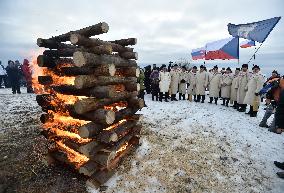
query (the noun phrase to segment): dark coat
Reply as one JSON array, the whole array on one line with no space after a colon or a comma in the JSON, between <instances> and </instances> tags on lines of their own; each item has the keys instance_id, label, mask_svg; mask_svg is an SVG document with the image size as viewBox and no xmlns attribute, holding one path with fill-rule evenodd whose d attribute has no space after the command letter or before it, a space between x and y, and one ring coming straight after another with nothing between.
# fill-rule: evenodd
<instances>
[{"instance_id":1,"label":"dark coat","mask_svg":"<svg viewBox=\"0 0 284 193\"><path fill-rule=\"evenodd\" d=\"M151 73L150 77L151 81L152 94L155 95L159 93L159 71L155 70Z\"/></svg>"},{"instance_id":2,"label":"dark coat","mask_svg":"<svg viewBox=\"0 0 284 193\"><path fill-rule=\"evenodd\" d=\"M19 81L21 77L21 72L19 68L15 66L8 66L6 69L7 74L10 81L11 82L19 82Z\"/></svg>"}]
</instances>

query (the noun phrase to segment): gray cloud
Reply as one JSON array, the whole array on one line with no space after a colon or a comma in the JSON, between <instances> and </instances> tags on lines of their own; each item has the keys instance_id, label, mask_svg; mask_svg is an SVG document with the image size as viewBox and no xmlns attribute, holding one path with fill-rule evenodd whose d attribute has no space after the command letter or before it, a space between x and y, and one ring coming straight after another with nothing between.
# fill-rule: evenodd
<instances>
[{"instance_id":1,"label":"gray cloud","mask_svg":"<svg viewBox=\"0 0 284 193\"><path fill-rule=\"evenodd\" d=\"M253 0L249 1L245 0L233 1L224 0L208 1L203 0L199 1L195 1L181 0L177 1L163 0L146 0L142 1L134 0L128 0L124 1L114 0L105 1L97 0L83 0L79 1L69 0L51 0L47 1L35 0L1 0L0 5L1 9L0 16L0 59L5 60L15 58L24 58L26 53L30 53L30 50L37 49L35 44L38 37L46 38L94 24L101 21L106 21L110 26L110 31L106 34L98 36L106 40L117 39L129 37L138 37L138 44L135 48L139 54L139 63L166 63L170 60L177 60L180 58L190 58L190 53L191 49L205 45L208 42L228 37L229 36L226 25L230 22L235 24L251 22L265 19L277 16L281 16L284 6L283 0ZM259 52L261 60L260 63L264 62L270 65L275 64L284 65L284 42L283 38L284 26L283 17L268 38ZM241 61L247 61L254 49L241 49Z\"/></svg>"}]
</instances>

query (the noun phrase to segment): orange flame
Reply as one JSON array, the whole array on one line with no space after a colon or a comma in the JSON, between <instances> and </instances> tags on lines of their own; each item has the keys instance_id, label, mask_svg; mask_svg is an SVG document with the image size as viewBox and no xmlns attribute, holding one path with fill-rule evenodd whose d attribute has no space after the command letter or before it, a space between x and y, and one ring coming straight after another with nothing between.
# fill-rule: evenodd
<instances>
[{"instance_id":1,"label":"orange flame","mask_svg":"<svg viewBox=\"0 0 284 193\"><path fill-rule=\"evenodd\" d=\"M110 126L104 129L105 130L111 130L126 122L128 120L125 119L120 120L118 123L117 123Z\"/></svg>"},{"instance_id":2,"label":"orange flame","mask_svg":"<svg viewBox=\"0 0 284 193\"><path fill-rule=\"evenodd\" d=\"M104 109L111 110L115 112L119 111L126 108L127 106L127 102L117 102L119 103L114 103L110 105L106 106L104 106Z\"/></svg>"},{"instance_id":3,"label":"orange flame","mask_svg":"<svg viewBox=\"0 0 284 193\"><path fill-rule=\"evenodd\" d=\"M57 141L56 144L58 145L59 149L64 150L62 151L67 152L67 155L68 159L70 162L75 164L76 169L78 169L84 164L88 161L89 161L89 158L68 147L63 143L61 141Z\"/></svg>"},{"instance_id":4,"label":"orange flame","mask_svg":"<svg viewBox=\"0 0 284 193\"><path fill-rule=\"evenodd\" d=\"M125 144L120 147L121 148L117 150L116 153L117 154L122 152L126 150L128 145L128 142L125 143Z\"/></svg>"}]
</instances>

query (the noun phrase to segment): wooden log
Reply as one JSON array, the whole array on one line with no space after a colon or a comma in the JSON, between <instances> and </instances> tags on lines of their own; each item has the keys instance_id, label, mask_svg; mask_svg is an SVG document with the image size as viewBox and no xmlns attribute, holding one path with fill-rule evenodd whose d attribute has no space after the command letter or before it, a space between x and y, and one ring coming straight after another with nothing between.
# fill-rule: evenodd
<instances>
[{"instance_id":1,"label":"wooden log","mask_svg":"<svg viewBox=\"0 0 284 193\"><path fill-rule=\"evenodd\" d=\"M119 53L119 57L120 56L125 59L131 59L138 60L138 53L136 52L121 52L123 53Z\"/></svg>"},{"instance_id":2,"label":"wooden log","mask_svg":"<svg viewBox=\"0 0 284 193\"><path fill-rule=\"evenodd\" d=\"M99 164L98 164L95 162L90 160L88 161L79 168L79 173L80 173L86 176L90 176L96 172L100 168Z\"/></svg>"},{"instance_id":3,"label":"wooden log","mask_svg":"<svg viewBox=\"0 0 284 193\"><path fill-rule=\"evenodd\" d=\"M92 175L86 182L86 185L94 188L98 188L100 185L105 183L114 175L115 171L116 170L110 170L110 171L106 169L102 170L99 170Z\"/></svg>"},{"instance_id":4,"label":"wooden log","mask_svg":"<svg viewBox=\"0 0 284 193\"><path fill-rule=\"evenodd\" d=\"M126 77L139 77L140 73L140 72L139 68L133 67L119 67L121 68L116 68L116 72L115 75L120 75Z\"/></svg>"},{"instance_id":5,"label":"wooden log","mask_svg":"<svg viewBox=\"0 0 284 193\"><path fill-rule=\"evenodd\" d=\"M39 67L44 67L53 68L57 66L57 65L64 64L73 64L73 60L69 58L57 58L57 59L47 56L43 55L39 55L37 58L37 63Z\"/></svg>"},{"instance_id":6,"label":"wooden log","mask_svg":"<svg viewBox=\"0 0 284 193\"><path fill-rule=\"evenodd\" d=\"M86 75L80 75L75 77L74 86L78 89L88 88L96 86L112 85L117 84L131 84L131 82L136 83L136 81L137 79L133 77L127 77L111 76L113 77L105 76Z\"/></svg>"},{"instance_id":7,"label":"wooden log","mask_svg":"<svg viewBox=\"0 0 284 193\"><path fill-rule=\"evenodd\" d=\"M129 96L128 95L125 91L124 93L126 93L120 96L118 92L118 96L111 98L96 99L94 98L88 98L76 101L74 105L74 109L76 113L81 114L83 114L87 112L96 110L105 106L110 105L117 102L124 100L126 100L125 96Z\"/></svg>"},{"instance_id":8,"label":"wooden log","mask_svg":"<svg viewBox=\"0 0 284 193\"><path fill-rule=\"evenodd\" d=\"M85 138L91 138L95 136L102 131L105 127L104 125L98 124L93 122L89 122L91 123L88 123L82 126L78 129L78 133L80 137Z\"/></svg>"},{"instance_id":9,"label":"wooden log","mask_svg":"<svg viewBox=\"0 0 284 193\"><path fill-rule=\"evenodd\" d=\"M112 47L112 51L117 52L133 52L133 48L125 47L121 46L121 45L109 42L104 41L99 39L93 39L85 37L79 34L74 34L76 33L70 35L70 41L72 44L82 46L86 48L94 47L102 45L107 45Z\"/></svg>"},{"instance_id":10,"label":"wooden log","mask_svg":"<svg viewBox=\"0 0 284 193\"><path fill-rule=\"evenodd\" d=\"M130 98L126 101L128 102L128 106L129 108L133 108L137 109L135 108L142 109L144 107L145 103L143 99L132 97L133 98Z\"/></svg>"},{"instance_id":11,"label":"wooden log","mask_svg":"<svg viewBox=\"0 0 284 193\"><path fill-rule=\"evenodd\" d=\"M82 52L78 51L73 54L73 58L75 65L79 67L86 66L94 66L104 64L113 64L117 67L137 67L137 64L135 60L127 60L122 58L118 56L110 55L98 55L86 52Z\"/></svg>"},{"instance_id":12,"label":"wooden log","mask_svg":"<svg viewBox=\"0 0 284 193\"><path fill-rule=\"evenodd\" d=\"M43 124L49 122L53 122L53 118L54 118L53 114L49 113L45 114L42 114L40 117L41 124L42 122Z\"/></svg>"},{"instance_id":13,"label":"wooden log","mask_svg":"<svg viewBox=\"0 0 284 193\"><path fill-rule=\"evenodd\" d=\"M60 43L54 40L48 39L46 39L38 38L37 40L37 44L39 47L43 47L51 49L75 49L76 47L76 46L69 44Z\"/></svg>"},{"instance_id":14,"label":"wooden log","mask_svg":"<svg viewBox=\"0 0 284 193\"><path fill-rule=\"evenodd\" d=\"M76 115L75 115L74 119L75 118L79 117L77 118L83 119L89 121L91 121L106 125L109 125L113 123L115 119L115 112L111 110L102 109L98 109L98 110L85 113L80 116Z\"/></svg>"},{"instance_id":15,"label":"wooden log","mask_svg":"<svg viewBox=\"0 0 284 193\"><path fill-rule=\"evenodd\" d=\"M42 85L49 85L53 83L53 80L51 76L38 76L38 83Z\"/></svg>"},{"instance_id":16,"label":"wooden log","mask_svg":"<svg viewBox=\"0 0 284 193\"><path fill-rule=\"evenodd\" d=\"M128 82L124 84L125 87L127 91L135 91L139 92L140 90L140 84L133 81L134 82Z\"/></svg>"},{"instance_id":17,"label":"wooden log","mask_svg":"<svg viewBox=\"0 0 284 193\"><path fill-rule=\"evenodd\" d=\"M69 49L52 50L45 50L43 53L43 55L51 57L57 57L55 58L64 57L72 57L74 52L76 51L76 49L72 49L68 48Z\"/></svg>"},{"instance_id":18,"label":"wooden log","mask_svg":"<svg viewBox=\"0 0 284 193\"><path fill-rule=\"evenodd\" d=\"M108 32L109 28L108 24L104 22L102 22L95 25L90 26L79 30L73 31L71 31L67 33L57 36L51 38L49 39L61 42L65 42L70 40L71 33L72 34L79 34L86 37L90 37L92 36L101 34L106 33Z\"/></svg>"},{"instance_id":19,"label":"wooden log","mask_svg":"<svg viewBox=\"0 0 284 193\"><path fill-rule=\"evenodd\" d=\"M57 74L68 76L86 75L90 75L91 74L97 76L114 76L116 71L115 65L113 64L105 64L95 67L62 67L57 70Z\"/></svg>"},{"instance_id":20,"label":"wooden log","mask_svg":"<svg viewBox=\"0 0 284 193\"><path fill-rule=\"evenodd\" d=\"M111 130L105 130L99 133L96 139L100 142L105 143L109 143L116 142L126 135L127 135L136 124L138 122L134 121L127 121L119 125Z\"/></svg>"},{"instance_id":21,"label":"wooden log","mask_svg":"<svg viewBox=\"0 0 284 193\"><path fill-rule=\"evenodd\" d=\"M51 99L52 101L52 96L49 94L41 94L43 95L38 95L36 96L36 100L39 106L46 106L50 105Z\"/></svg>"},{"instance_id":22,"label":"wooden log","mask_svg":"<svg viewBox=\"0 0 284 193\"><path fill-rule=\"evenodd\" d=\"M129 38L127 39L123 39L111 41L109 42L113 43L118 44L122 46L135 45L137 44L137 39L135 38Z\"/></svg>"},{"instance_id":23,"label":"wooden log","mask_svg":"<svg viewBox=\"0 0 284 193\"><path fill-rule=\"evenodd\" d=\"M123 119L128 118L134 115L139 109L137 108L127 108L123 109L119 111L115 112L115 121L113 122L117 122Z\"/></svg>"}]
</instances>

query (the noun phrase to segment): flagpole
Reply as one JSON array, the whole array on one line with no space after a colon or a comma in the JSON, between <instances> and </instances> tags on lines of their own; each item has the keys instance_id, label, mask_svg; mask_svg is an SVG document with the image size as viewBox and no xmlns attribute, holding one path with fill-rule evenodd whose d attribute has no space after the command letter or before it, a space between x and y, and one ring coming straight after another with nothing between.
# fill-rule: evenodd
<instances>
[{"instance_id":1,"label":"flagpole","mask_svg":"<svg viewBox=\"0 0 284 193\"><path fill-rule=\"evenodd\" d=\"M238 55L239 53L238 61L238 65L239 67L240 59L240 50L239 45L240 47L239 42L239 36L238 38Z\"/></svg>"},{"instance_id":2,"label":"flagpole","mask_svg":"<svg viewBox=\"0 0 284 193\"><path fill-rule=\"evenodd\" d=\"M247 64L249 64L254 57L255 55L258 51L262 45L263 43L260 44L260 45L254 53L249 60Z\"/></svg>"}]
</instances>

